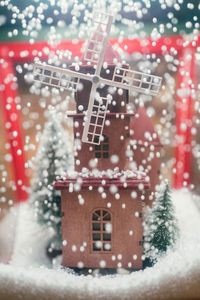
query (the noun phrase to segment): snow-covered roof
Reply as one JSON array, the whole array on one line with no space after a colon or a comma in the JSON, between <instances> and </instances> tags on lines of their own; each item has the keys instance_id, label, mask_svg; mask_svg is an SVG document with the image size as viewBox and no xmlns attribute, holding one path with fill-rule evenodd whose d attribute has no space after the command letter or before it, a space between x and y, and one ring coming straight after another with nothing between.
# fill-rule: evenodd
<instances>
[{"instance_id":1,"label":"snow-covered roof","mask_svg":"<svg viewBox=\"0 0 200 300\"><path fill-rule=\"evenodd\" d=\"M99 186L110 187L111 185L115 185L120 188L125 188L138 187L142 184L144 189L150 187L149 177L145 173L137 171L126 170L126 171L111 170L101 171L95 169L91 171L86 169L82 172L75 172L77 171L68 172L66 176L57 180L54 185L54 188L58 190L68 188L71 186L72 190L80 190L80 188L86 188L90 186L94 188Z\"/></svg>"}]
</instances>

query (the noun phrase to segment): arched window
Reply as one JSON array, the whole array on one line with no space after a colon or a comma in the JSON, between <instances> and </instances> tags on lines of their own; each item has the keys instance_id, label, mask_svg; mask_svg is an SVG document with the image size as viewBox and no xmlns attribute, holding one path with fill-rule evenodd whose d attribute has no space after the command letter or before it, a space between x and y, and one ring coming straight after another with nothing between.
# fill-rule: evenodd
<instances>
[{"instance_id":1,"label":"arched window","mask_svg":"<svg viewBox=\"0 0 200 300\"><path fill-rule=\"evenodd\" d=\"M103 140L99 145L95 145L95 158L108 158L109 156L109 140L107 136L105 135L103 135Z\"/></svg>"},{"instance_id":2,"label":"arched window","mask_svg":"<svg viewBox=\"0 0 200 300\"><path fill-rule=\"evenodd\" d=\"M101 209L96 209L92 214L92 251L103 252L108 252L112 251L112 223L111 214L107 210Z\"/></svg>"}]
</instances>

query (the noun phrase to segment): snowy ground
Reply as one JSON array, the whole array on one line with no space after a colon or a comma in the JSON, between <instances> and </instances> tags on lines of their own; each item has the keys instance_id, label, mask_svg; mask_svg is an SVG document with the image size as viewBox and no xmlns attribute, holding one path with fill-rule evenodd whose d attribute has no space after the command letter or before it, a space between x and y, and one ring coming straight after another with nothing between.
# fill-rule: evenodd
<instances>
[{"instance_id":1,"label":"snowy ground","mask_svg":"<svg viewBox=\"0 0 200 300\"><path fill-rule=\"evenodd\" d=\"M55 269L48 268L48 263L45 259L44 246L45 240L50 233L39 228L34 222L30 211L24 204L20 209L20 220L17 226L17 232L21 234L17 236L16 245L12 261L9 265L4 264L0 264L0 299L25 299L29 300L36 299L140 299L183 299L200 298L200 211L194 202L190 193L184 190L172 193L177 212L177 216L180 225L181 235L175 252L169 251L166 256L153 267L130 274L122 275L97 277L89 276L80 276L69 273L59 268Z\"/></svg>"}]
</instances>

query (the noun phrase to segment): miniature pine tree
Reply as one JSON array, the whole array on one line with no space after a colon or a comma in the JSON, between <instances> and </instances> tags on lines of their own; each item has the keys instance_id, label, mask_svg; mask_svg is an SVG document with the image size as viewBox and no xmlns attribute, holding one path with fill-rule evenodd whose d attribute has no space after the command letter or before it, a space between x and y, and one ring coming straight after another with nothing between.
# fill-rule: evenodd
<instances>
[{"instance_id":1,"label":"miniature pine tree","mask_svg":"<svg viewBox=\"0 0 200 300\"><path fill-rule=\"evenodd\" d=\"M53 187L56 178L66 175L66 170L72 167L72 158L70 148L69 138L67 134L60 123L52 113L50 119L45 125L43 133L36 158L37 169L33 181L31 196L30 201L34 206L36 214L36 217L39 223L46 225L53 230L54 234L51 240L47 246L50 252L54 250L60 250L62 241L61 230L61 201L60 192L55 190Z\"/></svg>"},{"instance_id":2,"label":"miniature pine tree","mask_svg":"<svg viewBox=\"0 0 200 300\"><path fill-rule=\"evenodd\" d=\"M162 185L159 193L154 203L150 212L148 212L144 230L144 253L146 258L147 258L152 262L158 261L156 259L167 251L168 247L173 247L178 236L178 232L177 221L174 214L174 208L172 203L168 181L164 181Z\"/></svg>"}]
</instances>

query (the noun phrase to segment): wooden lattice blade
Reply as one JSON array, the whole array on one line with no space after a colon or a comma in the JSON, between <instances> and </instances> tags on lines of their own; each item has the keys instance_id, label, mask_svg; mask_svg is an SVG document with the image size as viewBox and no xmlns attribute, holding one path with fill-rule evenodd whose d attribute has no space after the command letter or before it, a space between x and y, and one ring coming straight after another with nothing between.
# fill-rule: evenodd
<instances>
[{"instance_id":1,"label":"wooden lattice blade","mask_svg":"<svg viewBox=\"0 0 200 300\"><path fill-rule=\"evenodd\" d=\"M95 11L94 13L93 20L92 28L94 28L86 44L86 47L84 56L84 60L90 63L95 64L96 64L95 75L100 75L101 70L103 62L105 52L113 20L113 16L105 13Z\"/></svg>"},{"instance_id":2,"label":"wooden lattice blade","mask_svg":"<svg viewBox=\"0 0 200 300\"><path fill-rule=\"evenodd\" d=\"M37 62L34 66L34 72L33 70L34 77L34 81L43 84L53 87L59 88L62 90L77 91L78 87L79 89L80 82L79 82L81 78L87 80L91 80L91 76L86 74L80 73L67 69L66 70L61 68L44 64L38 63Z\"/></svg>"},{"instance_id":3,"label":"wooden lattice blade","mask_svg":"<svg viewBox=\"0 0 200 300\"><path fill-rule=\"evenodd\" d=\"M150 95L155 96L158 94L161 85L162 79L162 78L157 76L144 73L131 70L126 70L128 69L116 67L113 75L113 79L109 80L102 78L100 80L101 83L107 85L113 86L119 88L131 90L141 93Z\"/></svg>"},{"instance_id":4,"label":"wooden lattice blade","mask_svg":"<svg viewBox=\"0 0 200 300\"><path fill-rule=\"evenodd\" d=\"M96 95L96 87L93 85L91 92L85 124L83 132L82 141L87 143L99 145L101 141L107 110L108 105L110 102L109 97L101 97Z\"/></svg>"}]
</instances>

